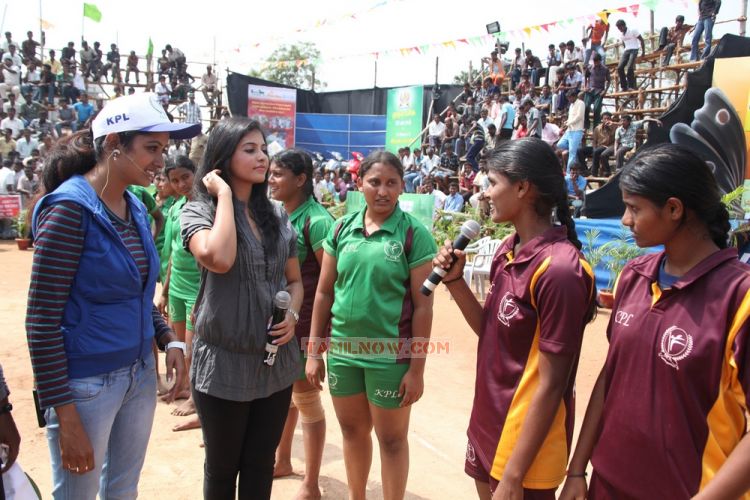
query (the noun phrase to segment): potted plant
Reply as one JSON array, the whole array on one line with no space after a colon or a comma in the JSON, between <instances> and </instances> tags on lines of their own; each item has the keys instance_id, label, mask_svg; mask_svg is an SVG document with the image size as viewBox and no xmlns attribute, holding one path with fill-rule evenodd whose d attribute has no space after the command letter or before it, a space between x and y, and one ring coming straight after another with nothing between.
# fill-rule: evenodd
<instances>
[{"instance_id":1,"label":"potted plant","mask_svg":"<svg viewBox=\"0 0 750 500\"><path fill-rule=\"evenodd\" d=\"M611 309L614 301L613 288L616 280L627 263L631 260L644 254L643 250L636 246L629 231L623 229L616 239L607 242L598 248L602 254L601 260L604 262L604 266L609 272L609 277L607 287L599 292L599 302L603 307Z\"/></svg>"},{"instance_id":2,"label":"potted plant","mask_svg":"<svg viewBox=\"0 0 750 500\"><path fill-rule=\"evenodd\" d=\"M602 307L611 308L614 300L612 291L615 281L626 264L634 258L641 255L645 252L635 245L629 231L623 229L616 239L607 242L597 248L596 244L601 233L597 229L585 230L585 241L583 247L583 251L590 266L595 269L601 265L608 271L608 285L598 293L598 302Z\"/></svg>"},{"instance_id":3,"label":"potted plant","mask_svg":"<svg viewBox=\"0 0 750 500\"><path fill-rule=\"evenodd\" d=\"M21 210L15 219L14 224L17 233L16 242L19 250L26 250L31 246L31 241L28 235L27 210Z\"/></svg>"}]
</instances>

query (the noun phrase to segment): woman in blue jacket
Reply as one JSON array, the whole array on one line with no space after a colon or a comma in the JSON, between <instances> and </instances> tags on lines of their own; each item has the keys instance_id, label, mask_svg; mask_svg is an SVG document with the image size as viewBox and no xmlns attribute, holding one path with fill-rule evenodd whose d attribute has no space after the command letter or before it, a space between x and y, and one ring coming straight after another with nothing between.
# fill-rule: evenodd
<instances>
[{"instance_id":1,"label":"woman in blue jacket","mask_svg":"<svg viewBox=\"0 0 750 500\"><path fill-rule=\"evenodd\" d=\"M139 94L112 100L93 122L91 130L81 131L60 142L49 155L42 177L46 194L35 206L32 221L35 237L35 251L27 310L26 329L40 407L45 411L53 477L54 499L93 500L98 492L101 498L137 498L137 486L152 426L156 400L156 376L151 347L153 338L166 353L167 373L181 380L184 370L184 344L178 342L153 305L154 290L160 267L145 208L126 188L129 184L147 186L153 174L163 166L162 153L171 138L186 138L198 133L201 125L172 124L153 94Z\"/></svg>"}]
</instances>

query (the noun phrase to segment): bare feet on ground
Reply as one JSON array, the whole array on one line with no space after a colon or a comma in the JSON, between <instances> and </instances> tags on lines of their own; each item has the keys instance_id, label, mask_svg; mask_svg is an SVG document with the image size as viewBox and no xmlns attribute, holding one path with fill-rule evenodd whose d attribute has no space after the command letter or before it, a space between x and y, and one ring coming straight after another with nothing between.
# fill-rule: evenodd
<instances>
[{"instance_id":1,"label":"bare feet on ground","mask_svg":"<svg viewBox=\"0 0 750 500\"><path fill-rule=\"evenodd\" d=\"M199 429L201 426L200 421L197 415L194 415L182 423L173 426L172 431L176 432L194 429Z\"/></svg>"},{"instance_id":2,"label":"bare feet on ground","mask_svg":"<svg viewBox=\"0 0 750 500\"><path fill-rule=\"evenodd\" d=\"M188 389L184 389L186 390L179 391L174 399L176 400L187 399L190 397L190 392ZM164 394L160 396L160 400L165 402L169 399L169 395L168 394Z\"/></svg>"},{"instance_id":3,"label":"bare feet on ground","mask_svg":"<svg viewBox=\"0 0 750 500\"><path fill-rule=\"evenodd\" d=\"M191 397L190 397L180 405L171 412L172 415L179 416L187 416L192 415L196 413L195 405ZM178 395L178 399L180 399Z\"/></svg>"},{"instance_id":4,"label":"bare feet on ground","mask_svg":"<svg viewBox=\"0 0 750 500\"><path fill-rule=\"evenodd\" d=\"M282 462L278 462L275 464L273 476L275 478L279 478L289 476L294 474L294 471L291 462L286 461Z\"/></svg>"},{"instance_id":5,"label":"bare feet on ground","mask_svg":"<svg viewBox=\"0 0 750 500\"><path fill-rule=\"evenodd\" d=\"M295 497L295 500L318 500L322 498L321 492L317 484L313 485L307 485L304 481L300 487L300 488Z\"/></svg>"}]
</instances>

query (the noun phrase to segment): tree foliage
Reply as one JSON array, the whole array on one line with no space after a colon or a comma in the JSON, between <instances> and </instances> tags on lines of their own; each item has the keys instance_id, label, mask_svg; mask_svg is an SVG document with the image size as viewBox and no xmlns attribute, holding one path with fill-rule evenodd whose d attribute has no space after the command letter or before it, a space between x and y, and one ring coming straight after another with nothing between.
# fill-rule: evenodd
<instances>
[{"instance_id":1,"label":"tree foliage","mask_svg":"<svg viewBox=\"0 0 750 500\"><path fill-rule=\"evenodd\" d=\"M264 68L260 70L254 69L248 74L253 77L261 78L297 88L312 89L321 89L327 85L318 78L316 68L320 55L319 51L313 43L305 42L297 44L280 46L266 59ZM276 64L282 60L285 64ZM293 61L304 61L299 63Z\"/></svg>"},{"instance_id":2,"label":"tree foliage","mask_svg":"<svg viewBox=\"0 0 750 500\"><path fill-rule=\"evenodd\" d=\"M453 84L461 85L467 82L472 82L479 76L479 72L476 70L472 70L471 75L471 80L467 71L461 71L456 75L454 76L453 80Z\"/></svg>"}]
</instances>

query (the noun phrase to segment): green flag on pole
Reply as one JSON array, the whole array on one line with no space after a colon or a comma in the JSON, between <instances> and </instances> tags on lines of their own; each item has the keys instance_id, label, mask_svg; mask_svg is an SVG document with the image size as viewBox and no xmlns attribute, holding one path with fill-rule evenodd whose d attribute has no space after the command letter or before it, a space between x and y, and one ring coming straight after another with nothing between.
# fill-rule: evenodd
<instances>
[{"instance_id":1,"label":"green flag on pole","mask_svg":"<svg viewBox=\"0 0 750 500\"><path fill-rule=\"evenodd\" d=\"M149 37L148 46L146 54L149 57L153 55L154 47L151 37Z\"/></svg>"},{"instance_id":2,"label":"green flag on pole","mask_svg":"<svg viewBox=\"0 0 750 500\"><path fill-rule=\"evenodd\" d=\"M88 18L96 22L101 22L102 15L100 11L96 5L87 3L83 3L83 16Z\"/></svg>"}]
</instances>

